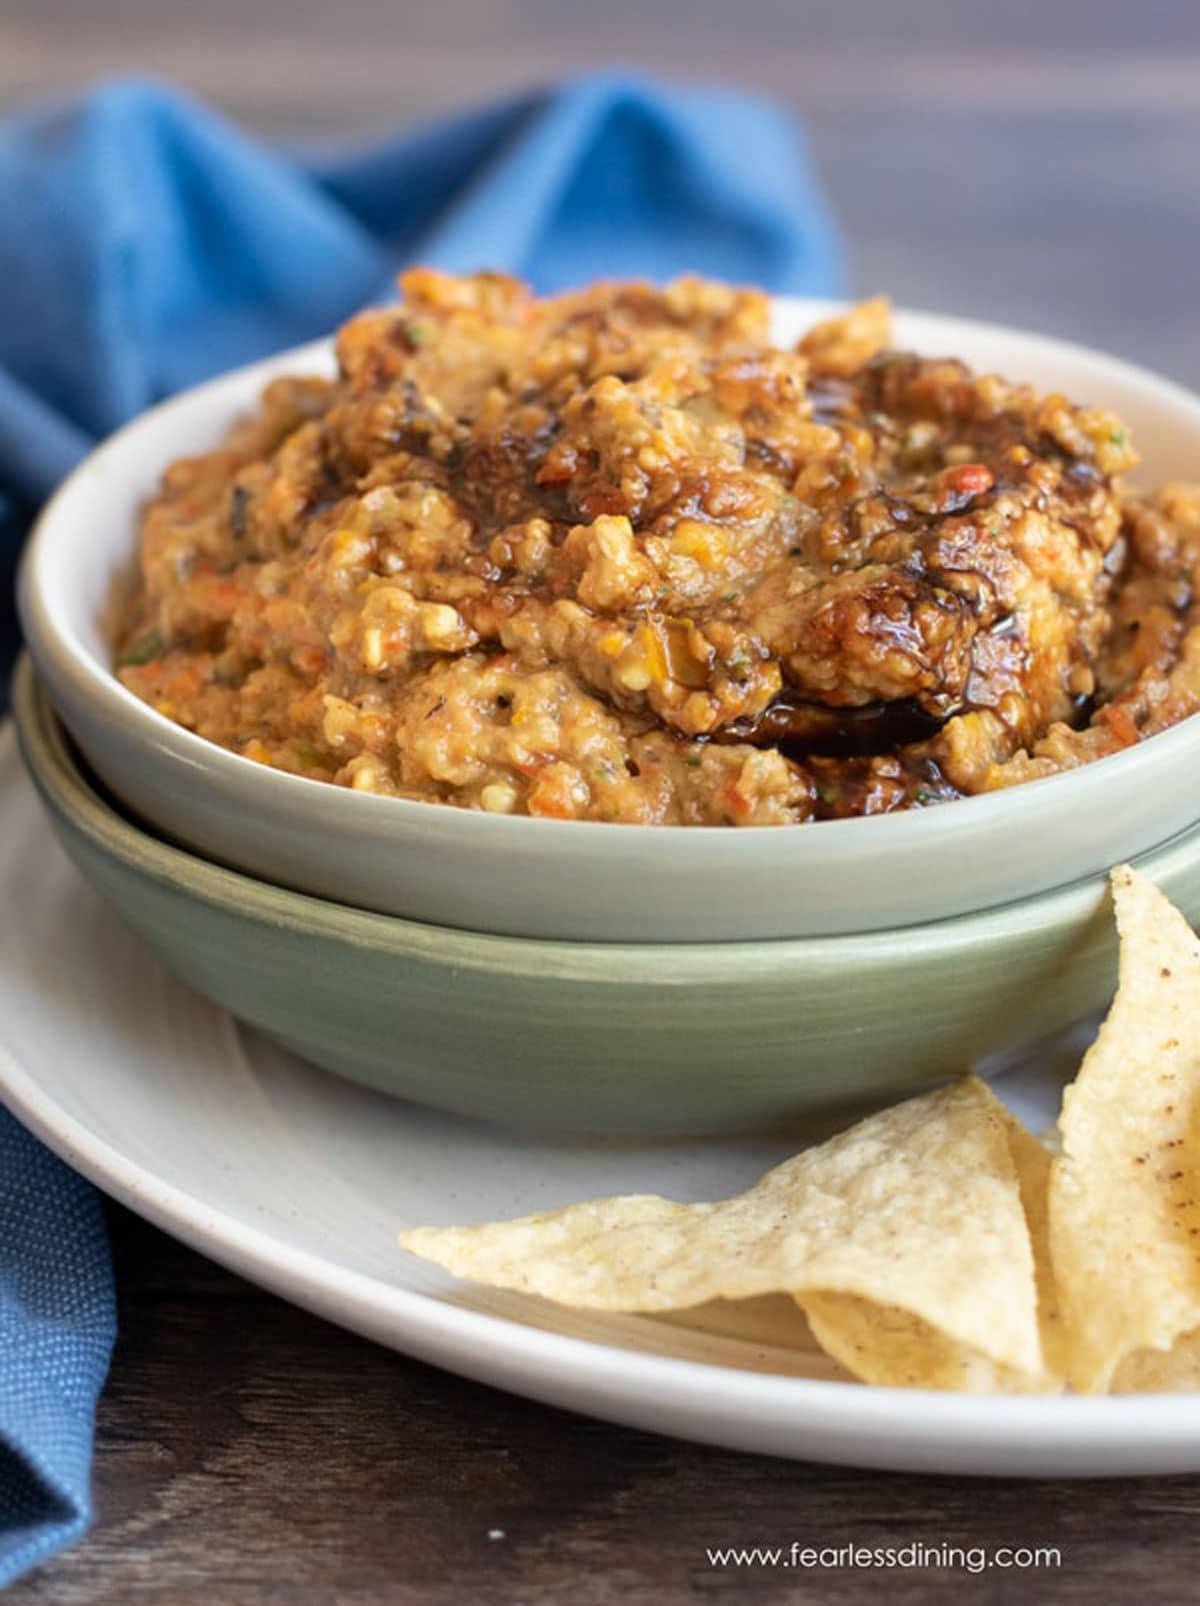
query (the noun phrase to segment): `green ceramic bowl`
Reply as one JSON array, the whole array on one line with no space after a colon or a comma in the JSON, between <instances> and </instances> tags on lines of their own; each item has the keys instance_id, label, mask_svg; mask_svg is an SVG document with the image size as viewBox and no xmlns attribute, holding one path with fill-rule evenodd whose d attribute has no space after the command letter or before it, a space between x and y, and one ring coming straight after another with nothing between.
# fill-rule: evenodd
<instances>
[{"instance_id":1,"label":"green ceramic bowl","mask_svg":"<svg viewBox=\"0 0 1200 1606\"><path fill-rule=\"evenodd\" d=\"M860 937L685 945L590 945L485 936L372 914L275 888L167 845L119 814L83 773L26 661L16 677L15 709L24 757L62 843L84 875L185 981L312 1062L393 1094L477 1116L526 1125L627 1133L736 1132L800 1121L915 1092L996 1052L1029 1044L1107 1003L1115 977L1115 934L1103 877L982 914ZM1197 827L1136 861L1192 919L1200 915L1200 832ZM336 843L317 842L313 851L337 853Z\"/></svg>"}]
</instances>

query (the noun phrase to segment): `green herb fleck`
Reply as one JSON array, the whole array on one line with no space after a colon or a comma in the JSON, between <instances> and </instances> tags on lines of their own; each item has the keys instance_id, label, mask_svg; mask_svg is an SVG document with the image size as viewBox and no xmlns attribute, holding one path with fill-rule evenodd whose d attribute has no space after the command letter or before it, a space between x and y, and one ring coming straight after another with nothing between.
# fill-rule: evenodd
<instances>
[{"instance_id":1,"label":"green herb fleck","mask_svg":"<svg viewBox=\"0 0 1200 1606\"><path fill-rule=\"evenodd\" d=\"M921 807L925 807L938 801L936 794L929 790L922 787L917 790L914 799L916 806Z\"/></svg>"},{"instance_id":2,"label":"green herb fleck","mask_svg":"<svg viewBox=\"0 0 1200 1606\"><path fill-rule=\"evenodd\" d=\"M728 671L730 678L739 683L744 682L749 676L751 665L750 659L742 655L737 655L729 660Z\"/></svg>"},{"instance_id":3,"label":"green herb fleck","mask_svg":"<svg viewBox=\"0 0 1200 1606\"><path fill-rule=\"evenodd\" d=\"M1127 431L1122 427L1117 427L1110 432L1109 439L1113 445L1123 448L1127 442Z\"/></svg>"},{"instance_id":4,"label":"green herb fleck","mask_svg":"<svg viewBox=\"0 0 1200 1606\"><path fill-rule=\"evenodd\" d=\"M119 658L118 663L119 667L144 665L160 657L164 650L163 638L157 630L152 630L130 645Z\"/></svg>"},{"instance_id":5,"label":"green herb fleck","mask_svg":"<svg viewBox=\"0 0 1200 1606\"><path fill-rule=\"evenodd\" d=\"M430 336L430 331L427 325L417 322L409 322L403 326L405 336L411 346L418 347L429 342Z\"/></svg>"},{"instance_id":6,"label":"green herb fleck","mask_svg":"<svg viewBox=\"0 0 1200 1606\"><path fill-rule=\"evenodd\" d=\"M702 761L701 756L689 756L686 761L688 767L695 768L701 767Z\"/></svg>"}]
</instances>

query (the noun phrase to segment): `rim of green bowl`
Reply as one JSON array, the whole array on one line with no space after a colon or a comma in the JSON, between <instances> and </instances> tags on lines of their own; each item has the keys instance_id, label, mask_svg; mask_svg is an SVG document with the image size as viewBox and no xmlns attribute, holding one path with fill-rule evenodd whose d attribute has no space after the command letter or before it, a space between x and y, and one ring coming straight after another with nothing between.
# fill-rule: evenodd
<instances>
[{"instance_id":1,"label":"rim of green bowl","mask_svg":"<svg viewBox=\"0 0 1200 1606\"><path fill-rule=\"evenodd\" d=\"M421 956L466 969L608 975L619 968L632 981L646 980L646 957L654 954L652 984L691 983L733 967L743 974L792 968L836 972L849 965L871 970L903 958L936 960L952 953L963 956L1058 927L1071 930L1092 918L1107 896L1106 878L1098 877L1002 906L933 923L850 936L663 944L585 943L505 936L426 924L358 909L264 882L163 841L124 816L99 794L83 772L27 654L22 655L13 680L13 713L22 754L43 799L100 852L133 871L219 909L304 934L399 955ZM1200 856L1200 823L1133 861L1151 880L1165 879Z\"/></svg>"}]
</instances>

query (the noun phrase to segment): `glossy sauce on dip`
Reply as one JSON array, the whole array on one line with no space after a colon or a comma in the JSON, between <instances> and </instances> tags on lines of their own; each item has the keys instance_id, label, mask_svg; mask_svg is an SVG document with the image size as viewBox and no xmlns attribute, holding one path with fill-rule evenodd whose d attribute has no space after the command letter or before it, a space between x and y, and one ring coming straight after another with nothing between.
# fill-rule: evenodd
<instances>
[{"instance_id":1,"label":"glossy sauce on dip","mask_svg":"<svg viewBox=\"0 0 1200 1606\"><path fill-rule=\"evenodd\" d=\"M217 450L170 466L141 523L141 582L118 653L118 675L136 695L205 738L265 764L360 790L507 813L639 823L762 825L893 811L1002 787L1105 756L1175 722L1200 706L1200 642L1195 611L1200 491L1176 485L1137 501L1121 485L1137 458L1118 418L969 368L957 360L892 351L887 303L868 302L783 349L770 344L766 296L688 278L665 288L613 283L544 301L498 274L457 278L419 269L404 275L400 305L361 313L338 334L339 378L278 380Z\"/></svg>"}]
</instances>

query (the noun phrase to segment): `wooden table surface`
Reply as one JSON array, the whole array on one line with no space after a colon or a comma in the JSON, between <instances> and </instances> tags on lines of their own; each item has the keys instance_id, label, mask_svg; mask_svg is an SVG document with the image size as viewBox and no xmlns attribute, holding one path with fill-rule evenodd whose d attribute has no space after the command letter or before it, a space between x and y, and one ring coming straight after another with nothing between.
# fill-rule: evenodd
<instances>
[{"instance_id":1,"label":"wooden table surface","mask_svg":"<svg viewBox=\"0 0 1200 1606\"><path fill-rule=\"evenodd\" d=\"M171 1602L173 1606L256 1606L269 1602L570 1602L728 1600L925 1601L1179 1602L1194 1596L1200 1560L1200 1479L1020 1484L860 1473L707 1450L601 1425L517 1400L372 1347L262 1293L114 1208L122 1335L99 1417L95 1527L89 1537L12 1589L13 1603ZM0 17L0 105L131 67L173 74L255 127L279 137L352 139L562 72L615 61L754 84L788 98L806 118L816 157L850 241L857 288L887 288L902 302L1012 321L1108 346L1200 387L1200 6L1188 0L1005 0L987 8L955 0L693 1L610 0L585 10L564 0L443 0L423 6L378 0L209 0L189 8L144 0L5 0ZM706 1563L707 1546L812 1544L1059 1545L1062 1567L1043 1572L717 1570Z\"/></svg>"}]
</instances>

